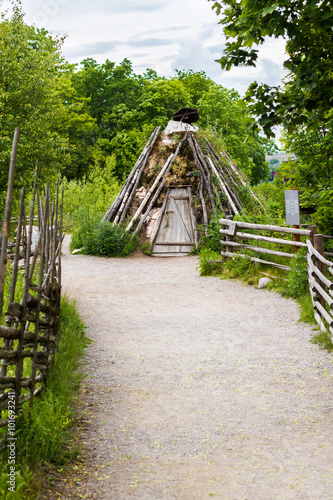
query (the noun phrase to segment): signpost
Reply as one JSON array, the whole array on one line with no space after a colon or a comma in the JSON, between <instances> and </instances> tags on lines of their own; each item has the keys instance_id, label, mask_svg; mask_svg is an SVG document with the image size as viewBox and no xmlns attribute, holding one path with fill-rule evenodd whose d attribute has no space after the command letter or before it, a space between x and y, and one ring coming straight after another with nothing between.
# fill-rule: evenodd
<instances>
[{"instance_id":1,"label":"signpost","mask_svg":"<svg viewBox=\"0 0 333 500\"><path fill-rule=\"evenodd\" d=\"M300 226L300 218L299 199L299 195L298 190L284 190L285 200L286 222L289 225L295 225Z\"/></svg>"},{"instance_id":2,"label":"signpost","mask_svg":"<svg viewBox=\"0 0 333 500\"><path fill-rule=\"evenodd\" d=\"M285 199L286 224L291 225L295 228L299 228L300 224L300 220L299 197L299 193L297 189L291 190L284 190ZM295 234L295 241L300 241L300 237ZM295 247L295 254L298 251L298 247Z\"/></svg>"}]
</instances>

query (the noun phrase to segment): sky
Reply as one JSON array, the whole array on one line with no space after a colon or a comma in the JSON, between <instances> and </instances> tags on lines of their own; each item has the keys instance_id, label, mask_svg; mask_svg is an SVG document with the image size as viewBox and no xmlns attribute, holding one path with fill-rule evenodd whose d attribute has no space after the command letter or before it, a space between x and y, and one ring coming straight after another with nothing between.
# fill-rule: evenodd
<instances>
[{"instance_id":1,"label":"sky","mask_svg":"<svg viewBox=\"0 0 333 500\"><path fill-rule=\"evenodd\" d=\"M248 67L233 68L229 71L223 71L216 61L222 55L225 42L218 16L212 9L213 1L202 0L21 0L26 22L40 28L45 28L55 36L66 36L63 46L63 54L70 63L79 63L87 57L95 59L98 63L102 63L107 59L118 64L125 58L131 60L135 74L143 74L148 67L154 69L159 76L172 77L176 69L183 70L205 71L212 80L230 89L235 88L243 97L250 83L255 81L272 85L278 85L284 75L283 64L285 53L283 40L268 39L259 51L260 57L256 68ZM1 11L9 4L9 0L0 0ZM276 139L279 145L280 129L276 133Z\"/></svg>"},{"instance_id":2,"label":"sky","mask_svg":"<svg viewBox=\"0 0 333 500\"><path fill-rule=\"evenodd\" d=\"M63 48L63 53L66 59L74 63L79 63L85 58L90 57L101 63L108 59L118 64L125 58L131 59L135 73L142 74L147 67L156 70L159 76L171 77L176 69L183 70L205 71L210 78L228 88L235 88L242 96L251 82L256 81L274 85L278 85L283 74L282 63L284 59L284 45L282 41L269 40L260 51L260 61L256 68L235 68L228 72L222 70L220 66L215 60L222 55L225 41L221 28L218 24L219 19L212 9L213 2L205 0L28 0L22 0L23 9L26 13L25 21L31 24L48 29L54 35L67 35Z\"/></svg>"}]
</instances>

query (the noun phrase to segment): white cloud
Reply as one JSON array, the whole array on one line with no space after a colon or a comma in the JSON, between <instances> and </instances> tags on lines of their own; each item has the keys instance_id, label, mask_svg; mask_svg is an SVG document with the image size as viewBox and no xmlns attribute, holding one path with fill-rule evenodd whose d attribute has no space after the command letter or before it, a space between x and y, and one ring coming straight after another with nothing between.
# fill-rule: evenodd
<instances>
[{"instance_id":1,"label":"white cloud","mask_svg":"<svg viewBox=\"0 0 333 500\"><path fill-rule=\"evenodd\" d=\"M250 83L255 80L273 85L278 84L282 74L282 65L284 58L283 41L269 40L260 50L261 60L256 68L234 68L229 72L222 71L219 64L214 61L221 57L225 41L217 17L211 8L212 4L206 0L128 0L124 3L120 0L96 0L92 2L85 0L22 0L27 22L34 24L38 27L45 27L54 34L67 34L63 49L64 56L71 62L77 63L86 57L91 57L101 63L108 59L118 64L126 57L132 61L134 70L139 73L149 67L156 70L159 75L171 76L175 69L192 69L196 71L204 70L212 79L243 94ZM7 1L3 0L2 5Z\"/></svg>"}]
</instances>

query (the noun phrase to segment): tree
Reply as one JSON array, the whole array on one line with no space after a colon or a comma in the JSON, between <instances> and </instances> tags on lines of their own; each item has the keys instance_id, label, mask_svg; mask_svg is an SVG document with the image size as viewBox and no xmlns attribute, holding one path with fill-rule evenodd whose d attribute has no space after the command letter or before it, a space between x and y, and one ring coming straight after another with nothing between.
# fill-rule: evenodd
<instances>
[{"instance_id":1,"label":"tree","mask_svg":"<svg viewBox=\"0 0 333 500\"><path fill-rule=\"evenodd\" d=\"M15 128L19 123L21 130L16 167L15 185L19 187L24 185L28 186L32 184L36 161L38 160L39 170L39 180L43 182L51 179L65 169L71 164L72 154L92 124L92 120L84 110L84 104L78 101L71 84L71 75L72 69L63 59L60 53L62 39L53 38L46 30L25 25L20 5L15 4L12 15L8 20L6 12L1 14L0 33L0 127L1 131L0 148L0 209L3 207L7 181L7 177L12 139Z\"/></svg>"},{"instance_id":2,"label":"tree","mask_svg":"<svg viewBox=\"0 0 333 500\"><path fill-rule=\"evenodd\" d=\"M198 102L204 93L209 91L210 87L216 85L206 74L204 71L196 72L192 70L185 71L175 70L177 79L183 83L186 89L190 94L192 106L196 106Z\"/></svg>"},{"instance_id":3,"label":"tree","mask_svg":"<svg viewBox=\"0 0 333 500\"><path fill-rule=\"evenodd\" d=\"M226 47L220 62L223 69L229 70L233 65L255 66L258 58L258 46L265 42L266 37L283 37L287 39L286 46L287 58L283 65L289 72L283 87L271 87L266 84L259 85L255 81L249 88L246 97L251 109L259 118L259 123L268 136L273 136L272 127L280 123L290 132L294 130L301 124L313 129L324 124L332 128L333 62L332 56L333 50L333 12L331 2L319 0L281 0L253 2L252 0L226 0L221 2L214 1L213 9L222 16L220 21L227 39Z\"/></svg>"}]
</instances>

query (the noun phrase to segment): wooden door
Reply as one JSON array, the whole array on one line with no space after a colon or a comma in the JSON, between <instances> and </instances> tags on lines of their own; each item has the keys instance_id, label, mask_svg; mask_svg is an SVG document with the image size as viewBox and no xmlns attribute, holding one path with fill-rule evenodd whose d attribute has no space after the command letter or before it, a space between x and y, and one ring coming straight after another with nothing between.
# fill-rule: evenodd
<instances>
[{"instance_id":1,"label":"wooden door","mask_svg":"<svg viewBox=\"0 0 333 500\"><path fill-rule=\"evenodd\" d=\"M186 187L182 188L170 188L163 212L162 212L159 226L153 246L152 254L156 256L176 256L187 255L192 249L195 243L195 233L196 229L194 216L191 205L191 197L190 188Z\"/></svg>"}]
</instances>

